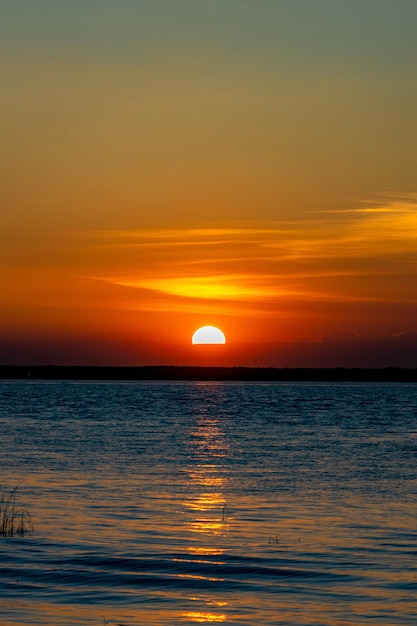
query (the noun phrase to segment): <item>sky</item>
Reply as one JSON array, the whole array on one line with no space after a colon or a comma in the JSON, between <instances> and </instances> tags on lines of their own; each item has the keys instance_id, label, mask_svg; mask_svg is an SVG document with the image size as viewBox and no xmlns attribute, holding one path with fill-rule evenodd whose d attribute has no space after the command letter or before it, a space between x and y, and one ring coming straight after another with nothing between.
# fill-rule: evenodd
<instances>
[{"instance_id":1,"label":"sky","mask_svg":"<svg viewBox=\"0 0 417 626\"><path fill-rule=\"evenodd\" d=\"M417 367L417 13L413 0L87 0L0 0L0 364L191 365ZM225 346L191 346L192 333L202 325L217 325L228 338Z\"/></svg>"}]
</instances>

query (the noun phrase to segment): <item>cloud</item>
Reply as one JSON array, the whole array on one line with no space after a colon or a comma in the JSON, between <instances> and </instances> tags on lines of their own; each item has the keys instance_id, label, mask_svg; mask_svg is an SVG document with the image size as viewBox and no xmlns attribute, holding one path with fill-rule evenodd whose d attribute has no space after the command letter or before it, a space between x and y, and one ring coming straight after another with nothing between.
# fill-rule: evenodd
<instances>
[{"instance_id":1,"label":"cloud","mask_svg":"<svg viewBox=\"0 0 417 626\"><path fill-rule=\"evenodd\" d=\"M0 277L7 288L3 290L4 304L15 306L34 303L44 308L60 307L59 318L65 309L115 310L194 314L207 313L266 320L286 319L289 328L303 327L292 332L306 337L306 326L312 324L311 337L318 336L332 326L376 327L379 332L398 328L397 319L412 331L417 329L415 314L417 303L417 203L410 197L374 207L325 215L315 212L309 220L243 222L165 229L87 231L70 235L64 233L54 241L52 252L43 238L31 241L21 259L6 259L0 266ZM360 317L364 324L356 324Z\"/></svg>"},{"instance_id":2,"label":"cloud","mask_svg":"<svg viewBox=\"0 0 417 626\"><path fill-rule=\"evenodd\" d=\"M411 282L409 277L415 277L416 269L411 257L417 247L417 206L408 200L403 202L393 202L384 207L359 209L336 214L327 220L315 215L313 219L300 221L247 223L194 228L162 229L139 231L107 231L94 234L93 239L96 253L102 260L100 273L91 276L124 287L141 289L171 297L179 297L197 300L243 302L253 299L264 302L312 302L417 302L417 281Z\"/></svg>"},{"instance_id":3,"label":"cloud","mask_svg":"<svg viewBox=\"0 0 417 626\"><path fill-rule=\"evenodd\" d=\"M148 279L136 281L124 281L119 283L127 286L138 287L156 291L170 295L199 299L234 300L248 300L259 297L263 297L273 295L272 290L268 290L260 286L255 286L254 283L257 277L233 275L223 275L219 276L199 276L161 279Z\"/></svg>"},{"instance_id":4,"label":"cloud","mask_svg":"<svg viewBox=\"0 0 417 626\"><path fill-rule=\"evenodd\" d=\"M326 343L351 343L360 340L361 338L359 334L351 330L347 329L334 329L318 339L319 342Z\"/></svg>"}]
</instances>

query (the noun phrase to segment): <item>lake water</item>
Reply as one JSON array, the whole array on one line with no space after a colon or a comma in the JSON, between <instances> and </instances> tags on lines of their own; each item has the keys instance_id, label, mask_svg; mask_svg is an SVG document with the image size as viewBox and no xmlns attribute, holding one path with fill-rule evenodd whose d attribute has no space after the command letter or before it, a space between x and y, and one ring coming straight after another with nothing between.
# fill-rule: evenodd
<instances>
[{"instance_id":1,"label":"lake water","mask_svg":"<svg viewBox=\"0 0 417 626\"><path fill-rule=\"evenodd\" d=\"M129 383L63 382L4 382L0 383L1 485L19 486L19 500L32 514L35 533L21 537L0 537L0 626L151 625L218 623L234 625L415 625L417 621L417 384L366 384L150 382Z\"/></svg>"}]
</instances>

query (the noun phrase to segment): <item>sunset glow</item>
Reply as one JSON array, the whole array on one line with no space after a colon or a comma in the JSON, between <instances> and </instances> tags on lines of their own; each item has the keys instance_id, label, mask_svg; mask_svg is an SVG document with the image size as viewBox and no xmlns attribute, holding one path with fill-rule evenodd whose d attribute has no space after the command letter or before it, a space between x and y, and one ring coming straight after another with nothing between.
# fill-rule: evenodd
<instances>
[{"instance_id":1,"label":"sunset glow","mask_svg":"<svg viewBox=\"0 0 417 626\"><path fill-rule=\"evenodd\" d=\"M41 2L8 4L2 24L0 65L9 81L1 102L3 166L3 210L0 216L0 360L5 363L117 364L205 364L204 355L189 347L194 330L212 320L227 334L227 346L209 362L227 365L417 365L417 272L416 268L417 224L415 93L415 11L378 4L379 24L401 24L388 39L375 22L371 4L337 3L327 23L309 3L185 3L181 11L172 2L130 3L118 11L99 3L80 3L72 9L70 21L63 5ZM44 9L49 19L38 20Z\"/></svg>"}]
</instances>

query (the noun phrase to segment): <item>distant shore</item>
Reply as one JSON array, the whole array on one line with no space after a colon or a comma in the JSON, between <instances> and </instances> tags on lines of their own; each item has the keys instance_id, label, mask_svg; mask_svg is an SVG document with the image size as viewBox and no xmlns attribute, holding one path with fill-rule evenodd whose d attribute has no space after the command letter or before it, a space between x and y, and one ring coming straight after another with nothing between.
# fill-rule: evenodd
<instances>
[{"instance_id":1,"label":"distant shore","mask_svg":"<svg viewBox=\"0 0 417 626\"><path fill-rule=\"evenodd\" d=\"M264 368L242 367L206 367L184 366L131 366L127 367L109 366L14 366L0 365L0 379L5 380L80 380L103 381L144 381L148 380L179 381L270 381L355 382L417 382L417 368L410 369L396 368L373 369L363 368Z\"/></svg>"}]
</instances>

